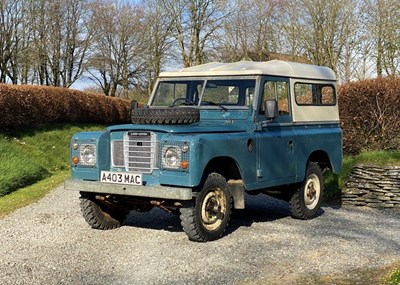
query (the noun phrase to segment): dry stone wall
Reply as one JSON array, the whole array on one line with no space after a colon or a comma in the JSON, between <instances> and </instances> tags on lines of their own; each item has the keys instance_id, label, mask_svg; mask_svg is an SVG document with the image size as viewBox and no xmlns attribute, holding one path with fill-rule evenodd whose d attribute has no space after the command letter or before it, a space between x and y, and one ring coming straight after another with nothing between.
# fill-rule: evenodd
<instances>
[{"instance_id":1,"label":"dry stone wall","mask_svg":"<svg viewBox=\"0 0 400 285\"><path fill-rule=\"evenodd\" d=\"M342 194L342 205L365 206L380 208L393 208L400 209L400 166L392 166L381 168L373 166L355 166L352 170Z\"/></svg>"}]
</instances>

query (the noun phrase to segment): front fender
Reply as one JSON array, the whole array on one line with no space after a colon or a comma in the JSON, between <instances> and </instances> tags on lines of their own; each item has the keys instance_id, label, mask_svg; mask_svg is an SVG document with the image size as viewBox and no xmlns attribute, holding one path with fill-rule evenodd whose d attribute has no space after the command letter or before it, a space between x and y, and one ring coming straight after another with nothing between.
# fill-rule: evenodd
<instances>
[{"instance_id":1,"label":"front fender","mask_svg":"<svg viewBox=\"0 0 400 285\"><path fill-rule=\"evenodd\" d=\"M104 170L108 170L110 163L110 137L109 132L82 132L75 134L72 138L70 143L71 155L71 170L73 179L79 179L92 180L94 181L99 180L100 175L100 171ZM86 144L91 144L95 145L96 149L96 161L95 165L91 166L83 165L80 161L76 164L72 162L73 158L78 156L79 158L80 146ZM78 145L77 149L74 145Z\"/></svg>"}]
</instances>

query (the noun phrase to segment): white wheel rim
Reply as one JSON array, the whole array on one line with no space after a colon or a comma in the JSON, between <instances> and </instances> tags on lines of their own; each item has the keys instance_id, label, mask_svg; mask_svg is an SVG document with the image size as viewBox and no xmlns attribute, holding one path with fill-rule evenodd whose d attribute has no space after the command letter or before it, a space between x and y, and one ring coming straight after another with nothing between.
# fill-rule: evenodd
<instances>
[{"instance_id":1,"label":"white wheel rim","mask_svg":"<svg viewBox=\"0 0 400 285\"><path fill-rule=\"evenodd\" d=\"M317 175L315 174L311 174L308 178L304 187L304 198L305 206L310 210L314 210L318 203L320 198L321 190L321 186L320 181Z\"/></svg>"},{"instance_id":2,"label":"white wheel rim","mask_svg":"<svg viewBox=\"0 0 400 285\"><path fill-rule=\"evenodd\" d=\"M201 208L201 215L202 223L205 228L210 231L215 230L221 225L223 220L226 213L226 198L224 193L220 188L215 188L206 194L203 200Z\"/></svg>"}]
</instances>

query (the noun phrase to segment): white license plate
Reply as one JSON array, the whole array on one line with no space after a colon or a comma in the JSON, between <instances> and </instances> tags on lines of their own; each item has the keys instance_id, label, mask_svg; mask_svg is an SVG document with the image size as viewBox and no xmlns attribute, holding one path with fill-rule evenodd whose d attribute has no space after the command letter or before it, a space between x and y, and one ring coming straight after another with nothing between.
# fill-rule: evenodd
<instances>
[{"instance_id":1,"label":"white license plate","mask_svg":"<svg viewBox=\"0 0 400 285\"><path fill-rule=\"evenodd\" d=\"M142 174L138 174L126 173L115 172L101 171L100 181L102 182L111 183L121 184L136 185L142 185Z\"/></svg>"}]
</instances>

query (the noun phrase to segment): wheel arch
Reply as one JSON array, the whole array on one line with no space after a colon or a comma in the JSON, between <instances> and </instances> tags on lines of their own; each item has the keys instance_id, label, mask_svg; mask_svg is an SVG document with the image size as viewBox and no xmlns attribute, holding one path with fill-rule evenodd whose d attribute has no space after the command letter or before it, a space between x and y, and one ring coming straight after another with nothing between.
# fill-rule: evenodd
<instances>
[{"instance_id":1,"label":"wheel arch","mask_svg":"<svg viewBox=\"0 0 400 285\"><path fill-rule=\"evenodd\" d=\"M328 153L322 150L317 150L310 154L307 165L311 162L317 163L320 166L321 170L330 169L332 169L332 165Z\"/></svg>"},{"instance_id":2,"label":"wheel arch","mask_svg":"<svg viewBox=\"0 0 400 285\"><path fill-rule=\"evenodd\" d=\"M240 169L237 162L233 158L224 156L225 157L216 157L210 160L206 166L203 174L204 180L208 174L215 172L223 176L226 180L229 186L230 191L233 199L235 209L244 209L245 207L244 196L245 190L243 185L242 176Z\"/></svg>"},{"instance_id":3,"label":"wheel arch","mask_svg":"<svg viewBox=\"0 0 400 285\"><path fill-rule=\"evenodd\" d=\"M237 163L232 157L228 157L224 156L225 157L216 157L210 160L207 164L204 170L203 176L207 175L212 172L215 172L220 174L225 177L227 181L232 179L234 180L238 180L242 179L242 176L239 168Z\"/></svg>"},{"instance_id":4,"label":"wheel arch","mask_svg":"<svg viewBox=\"0 0 400 285\"><path fill-rule=\"evenodd\" d=\"M305 178L306 173L308 166L310 163L314 163L318 164L322 171L326 170L327 169L332 169L332 164L330 159L328 153L322 150L316 150L311 153L308 157L307 161L302 163L298 163L298 181L303 181Z\"/></svg>"}]
</instances>

